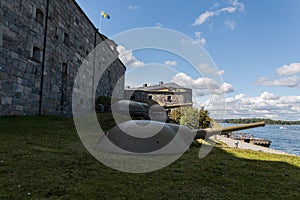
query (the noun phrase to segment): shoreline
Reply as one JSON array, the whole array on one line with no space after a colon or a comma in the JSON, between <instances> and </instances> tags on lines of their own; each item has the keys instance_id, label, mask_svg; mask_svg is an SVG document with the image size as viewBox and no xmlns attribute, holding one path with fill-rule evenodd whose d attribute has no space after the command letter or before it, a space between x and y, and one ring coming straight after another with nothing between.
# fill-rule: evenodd
<instances>
[{"instance_id":1,"label":"shoreline","mask_svg":"<svg viewBox=\"0 0 300 200\"><path fill-rule=\"evenodd\" d=\"M261 152L275 154L286 155L300 157L300 156L296 155L297 154L292 154L266 147L261 146L248 143L244 142L244 141L236 140L222 136L219 136L219 135L215 137L213 135L212 139L213 139L226 144L228 147L232 148L236 148L236 142L238 141L238 149L247 149Z\"/></svg>"}]
</instances>

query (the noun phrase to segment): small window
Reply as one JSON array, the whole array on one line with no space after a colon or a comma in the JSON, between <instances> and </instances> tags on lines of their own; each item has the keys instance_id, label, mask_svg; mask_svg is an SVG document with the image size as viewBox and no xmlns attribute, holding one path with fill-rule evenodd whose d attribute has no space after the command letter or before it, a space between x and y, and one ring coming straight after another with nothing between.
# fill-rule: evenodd
<instances>
[{"instance_id":1,"label":"small window","mask_svg":"<svg viewBox=\"0 0 300 200\"><path fill-rule=\"evenodd\" d=\"M152 95L149 95L148 98L150 100L152 100Z\"/></svg>"},{"instance_id":2,"label":"small window","mask_svg":"<svg viewBox=\"0 0 300 200\"><path fill-rule=\"evenodd\" d=\"M67 63L63 63L62 66L62 76L64 80L67 80L68 74L68 70Z\"/></svg>"},{"instance_id":3,"label":"small window","mask_svg":"<svg viewBox=\"0 0 300 200\"><path fill-rule=\"evenodd\" d=\"M35 46L33 48L32 55L32 59L38 62L42 61L41 60L41 52L40 48L39 48Z\"/></svg>"},{"instance_id":4,"label":"small window","mask_svg":"<svg viewBox=\"0 0 300 200\"><path fill-rule=\"evenodd\" d=\"M171 96L167 96L167 101L170 102L172 101L172 97Z\"/></svg>"},{"instance_id":5,"label":"small window","mask_svg":"<svg viewBox=\"0 0 300 200\"><path fill-rule=\"evenodd\" d=\"M63 42L67 45L69 45L69 35L66 33L64 33L64 38Z\"/></svg>"},{"instance_id":6,"label":"small window","mask_svg":"<svg viewBox=\"0 0 300 200\"><path fill-rule=\"evenodd\" d=\"M43 25L44 18L44 14L43 13L38 7L36 10L36 21L42 25Z\"/></svg>"},{"instance_id":7,"label":"small window","mask_svg":"<svg viewBox=\"0 0 300 200\"><path fill-rule=\"evenodd\" d=\"M52 33L54 38L57 39L59 38L58 34L58 30L57 26L54 26L53 31Z\"/></svg>"},{"instance_id":8,"label":"small window","mask_svg":"<svg viewBox=\"0 0 300 200\"><path fill-rule=\"evenodd\" d=\"M76 17L74 17L74 25L79 25L79 19Z\"/></svg>"}]
</instances>

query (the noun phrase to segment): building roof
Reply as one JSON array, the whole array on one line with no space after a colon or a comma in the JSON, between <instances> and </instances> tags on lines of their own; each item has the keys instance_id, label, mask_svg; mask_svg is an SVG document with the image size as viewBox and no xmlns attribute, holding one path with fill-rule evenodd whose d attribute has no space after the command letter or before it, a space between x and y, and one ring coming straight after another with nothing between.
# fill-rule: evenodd
<instances>
[{"instance_id":1,"label":"building roof","mask_svg":"<svg viewBox=\"0 0 300 200\"><path fill-rule=\"evenodd\" d=\"M172 83L162 83L155 85L149 85L145 84L141 87L128 88L128 90L137 90L150 91L157 90L166 89L166 88L170 90L175 89L180 89L191 90L190 88L186 88L179 85L175 83L171 82Z\"/></svg>"}]
</instances>

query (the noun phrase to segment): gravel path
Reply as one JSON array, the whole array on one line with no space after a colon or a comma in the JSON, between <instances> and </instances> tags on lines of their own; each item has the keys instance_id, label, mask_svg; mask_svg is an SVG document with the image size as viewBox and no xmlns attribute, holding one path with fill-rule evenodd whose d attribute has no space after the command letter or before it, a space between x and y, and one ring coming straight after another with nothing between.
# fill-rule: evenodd
<instances>
[{"instance_id":1,"label":"gravel path","mask_svg":"<svg viewBox=\"0 0 300 200\"><path fill-rule=\"evenodd\" d=\"M243 141L237 140L235 140L231 138L227 138L223 136L216 136L218 137L213 139L215 139L226 144L230 147L232 148L236 148L236 144L235 142L238 142L238 146L237 148L244 149L248 149L257 151L261 151L267 153L278 154L287 155L291 155L295 156L297 155L289 154L287 153L282 151L276 150L270 148L264 147L257 145L247 143Z\"/></svg>"}]
</instances>

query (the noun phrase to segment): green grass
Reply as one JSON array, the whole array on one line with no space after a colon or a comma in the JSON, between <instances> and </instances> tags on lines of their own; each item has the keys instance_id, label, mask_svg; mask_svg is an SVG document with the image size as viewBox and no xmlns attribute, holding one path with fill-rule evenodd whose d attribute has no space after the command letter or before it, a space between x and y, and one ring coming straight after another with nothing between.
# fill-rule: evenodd
<instances>
[{"instance_id":1,"label":"green grass","mask_svg":"<svg viewBox=\"0 0 300 200\"><path fill-rule=\"evenodd\" d=\"M71 118L51 117L0 117L0 199L117 199L243 199L300 199L300 157L276 155L250 151L231 149L219 144L203 159L198 158L199 145L195 144L179 159L169 166L154 172L142 174L133 174L120 172L107 167L99 162L87 152L80 141ZM103 114L99 116L100 121L105 120L106 131L111 124L111 115Z\"/></svg>"}]
</instances>

